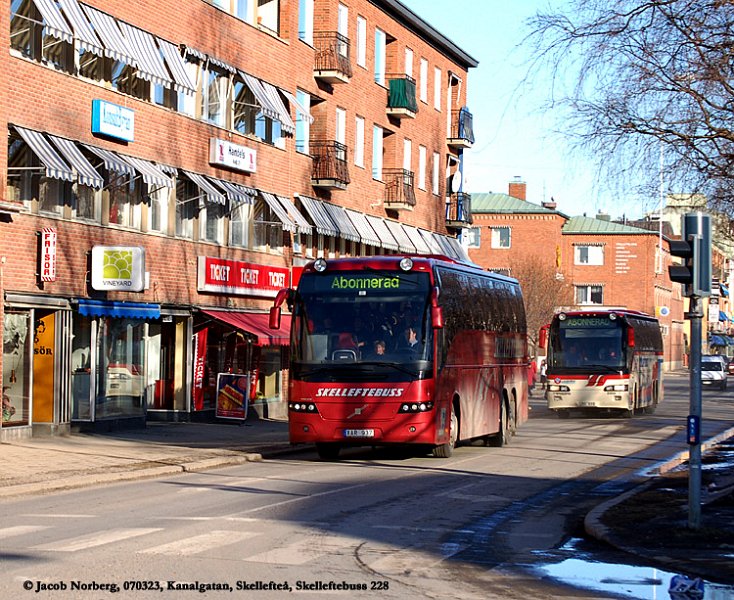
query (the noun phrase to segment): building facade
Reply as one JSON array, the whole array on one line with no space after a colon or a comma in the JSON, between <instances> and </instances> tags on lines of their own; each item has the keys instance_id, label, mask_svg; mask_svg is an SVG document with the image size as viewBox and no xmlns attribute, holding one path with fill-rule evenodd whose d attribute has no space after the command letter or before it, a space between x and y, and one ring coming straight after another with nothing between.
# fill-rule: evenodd
<instances>
[{"instance_id":1,"label":"building facade","mask_svg":"<svg viewBox=\"0 0 734 600\"><path fill-rule=\"evenodd\" d=\"M0 268L3 404L0 438L68 432L72 424L104 429L151 419L244 418L248 406L262 416L283 417L287 386L288 318L279 332L267 329L266 310L279 289L292 284L299 267L312 258L404 252L466 256L455 234L471 221L470 202L462 187L463 152L473 144L472 116L465 104L468 75L476 60L396 0L183 0L158 2L107 0L14 0L0 18L0 42L9 50L0 58L5 76L0 84L0 119L9 141L0 147Z\"/></svg>"}]
</instances>

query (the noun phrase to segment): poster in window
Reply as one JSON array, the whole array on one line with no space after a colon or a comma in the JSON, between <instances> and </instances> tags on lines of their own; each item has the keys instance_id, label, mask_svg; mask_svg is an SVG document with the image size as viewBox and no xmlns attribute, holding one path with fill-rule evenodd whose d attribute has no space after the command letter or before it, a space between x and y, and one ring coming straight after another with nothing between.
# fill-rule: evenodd
<instances>
[{"instance_id":1,"label":"poster in window","mask_svg":"<svg viewBox=\"0 0 734 600\"><path fill-rule=\"evenodd\" d=\"M245 420L247 415L249 399L248 389L249 377L247 374L239 374L219 373L217 381L216 417L234 419Z\"/></svg>"}]
</instances>

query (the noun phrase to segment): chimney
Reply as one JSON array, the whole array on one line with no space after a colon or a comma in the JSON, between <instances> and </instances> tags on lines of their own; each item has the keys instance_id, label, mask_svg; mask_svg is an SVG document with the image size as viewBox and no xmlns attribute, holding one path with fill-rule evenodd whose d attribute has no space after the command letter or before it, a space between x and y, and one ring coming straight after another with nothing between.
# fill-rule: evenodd
<instances>
[{"instance_id":1,"label":"chimney","mask_svg":"<svg viewBox=\"0 0 734 600\"><path fill-rule=\"evenodd\" d=\"M609 214L604 212L600 209L599 208L596 218L598 220L606 221L610 221L611 219Z\"/></svg>"},{"instance_id":2,"label":"chimney","mask_svg":"<svg viewBox=\"0 0 734 600\"><path fill-rule=\"evenodd\" d=\"M515 176L509 184L509 195L514 198L521 200L526 201L526 184L520 176Z\"/></svg>"}]
</instances>

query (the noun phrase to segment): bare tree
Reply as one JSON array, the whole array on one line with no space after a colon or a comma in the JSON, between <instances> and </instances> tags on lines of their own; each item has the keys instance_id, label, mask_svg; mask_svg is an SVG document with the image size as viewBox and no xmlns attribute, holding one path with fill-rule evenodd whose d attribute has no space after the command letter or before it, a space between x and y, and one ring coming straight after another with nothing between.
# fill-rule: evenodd
<instances>
[{"instance_id":1,"label":"bare tree","mask_svg":"<svg viewBox=\"0 0 734 600\"><path fill-rule=\"evenodd\" d=\"M566 306L572 303L572 287L565 281L557 276L557 271L555 267L546 256L536 255L511 262L511 273L520 283L523 294L527 324L529 348L531 355L538 355L538 337L541 326L549 323L557 307Z\"/></svg>"},{"instance_id":2,"label":"bare tree","mask_svg":"<svg viewBox=\"0 0 734 600\"><path fill-rule=\"evenodd\" d=\"M535 47L534 60L528 75L531 79L551 73L550 102L554 108L567 109L563 114L564 132L574 138L575 147L596 157L608 182L637 183L637 191L648 194L657 187L662 155L668 188L705 194L717 209L734 215L734 1L725 0L570 0L566 13L539 13L529 21L531 32L525 41Z\"/></svg>"}]
</instances>

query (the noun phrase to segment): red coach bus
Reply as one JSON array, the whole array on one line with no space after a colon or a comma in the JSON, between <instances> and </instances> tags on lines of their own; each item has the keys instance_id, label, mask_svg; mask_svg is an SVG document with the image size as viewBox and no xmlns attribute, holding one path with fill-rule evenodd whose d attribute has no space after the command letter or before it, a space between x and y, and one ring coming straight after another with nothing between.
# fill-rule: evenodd
<instances>
[{"instance_id":1,"label":"red coach bus","mask_svg":"<svg viewBox=\"0 0 734 600\"><path fill-rule=\"evenodd\" d=\"M555 314L548 328L541 331L541 345L545 345L546 334L548 349L546 399L549 408L564 419L575 409L587 411L616 411L630 418L638 409L652 414L663 397L662 369L663 355L663 343L659 324L656 318L645 313L622 309L597 309L593 310L560 312Z\"/></svg>"},{"instance_id":2,"label":"red coach bus","mask_svg":"<svg viewBox=\"0 0 734 600\"><path fill-rule=\"evenodd\" d=\"M271 311L271 327L278 325L282 303L286 300L292 312L289 400L289 431L291 443L314 443L322 459L336 459L342 447L400 444L423 445L437 457L449 457L458 441L480 438L488 445L503 446L528 415L526 318L518 281L440 256L381 256L328 260L320 259L305 266L296 290L281 290Z\"/></svg>"}]
</instances>

